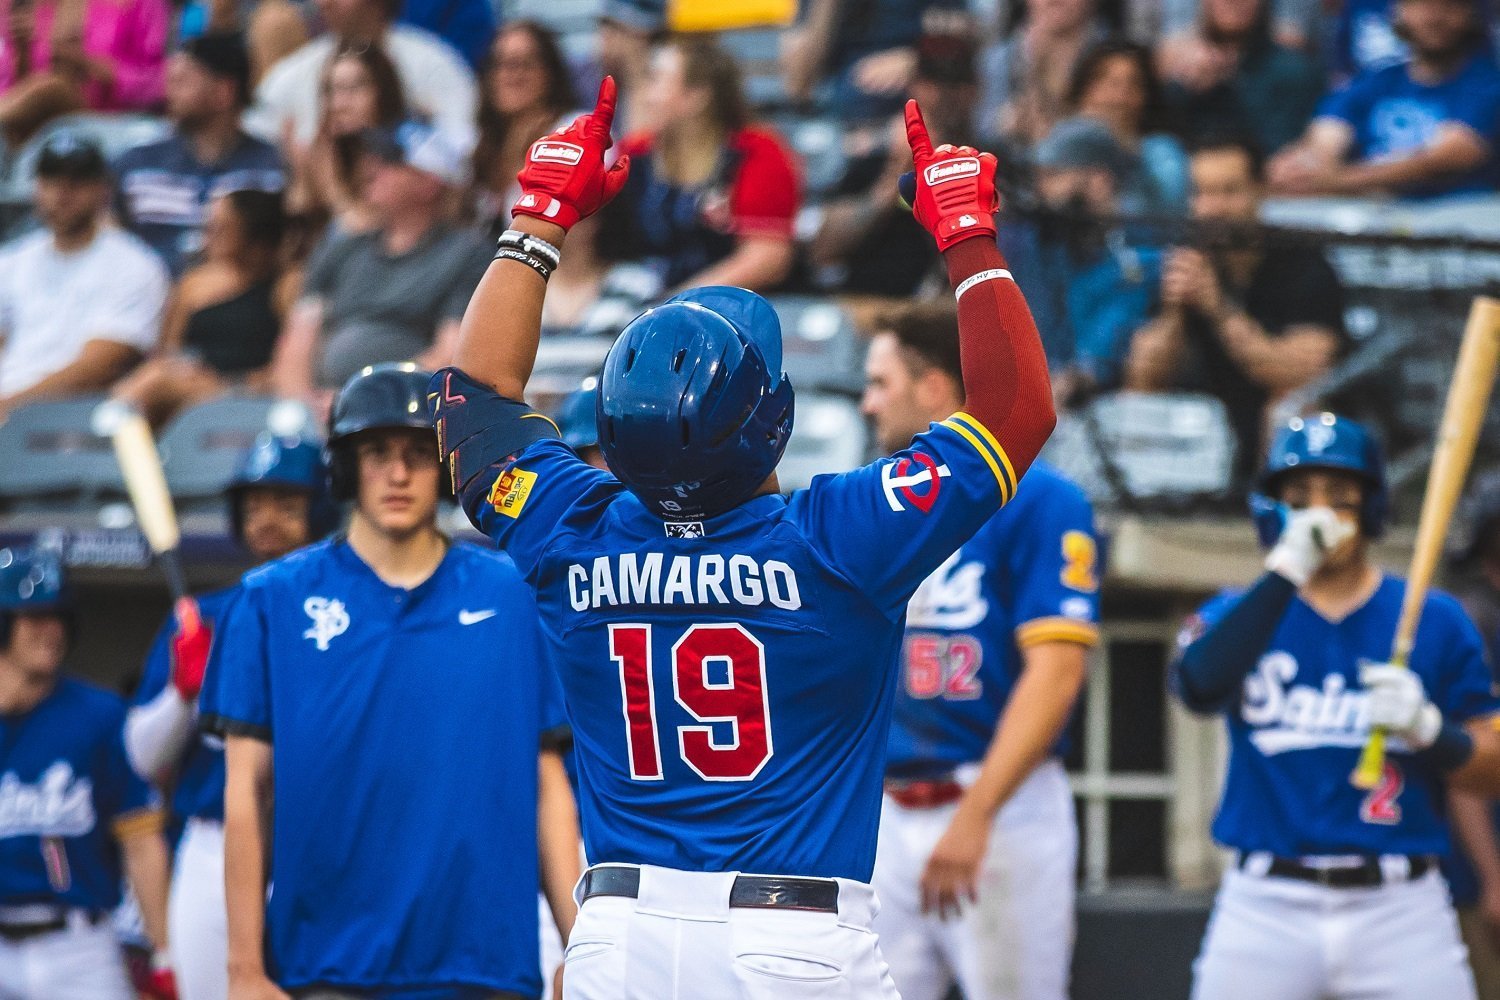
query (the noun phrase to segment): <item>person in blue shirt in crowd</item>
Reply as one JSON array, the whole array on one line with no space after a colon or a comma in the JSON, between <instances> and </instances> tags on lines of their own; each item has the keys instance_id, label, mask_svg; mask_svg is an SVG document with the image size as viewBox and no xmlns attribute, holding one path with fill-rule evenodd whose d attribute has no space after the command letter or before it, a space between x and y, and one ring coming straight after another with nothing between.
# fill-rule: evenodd
<instances>
[{"instance_id":1,"label":"person in blue shirt in crowd","mask_svg":"<svg viewBox=\"0 0 1500 1000\"><path fill-rule=\"evenodd\" d=\"M209 33L189 40L169 59L166 84L167 112L174 126L171 134L161 140L126 150L115 163L116 211L123 225L159 252L174 278L182 275L201 248L208 203L218 195L238 189L280 191L285 187L285 167L277 148L242 131L238 121L250 98L250 61L243 37L232 33Z\"/></svg>"},{"instance_id":2,"label":"person in blue shirt in crowd","mask_svg":"<svg viewBox=\"0 0 1500 1000\"><path fill-rule=\"evenodd\" d=\"M1161 253L1158 247L1137 244L1128 232L1108 220L1120 210L1119 196L1123 185L1137 170L1138 162L1101 122L1079 116L1059 123L1034 150L1038 193L1055 216L1039 222L1020 222L1001 228L1000 244L1035 315L1046 347L1056 398L1064 403L1117 384L1132 332L1156 306L1161 271Z\"/></svg>"},{"instance_id":3,"label":"person in blue shirt in crowd","mask_svg":"<svg viewBox=\"0 0 1500 1000\"><path fill-rule=\"evenodd\" d=\"M1480 0L1396 0L1395 29L1410 48L1410 60L1363 73L1327 99L1301 138L1269 162L1268 175L1273 192L1290 196L1393 196L1412 199L1494 192L1500 183L1500 164L1494 153L1500 133L1500 70L1494 65Z\"/></svg>"},{"instance_id":4,"label":"person in blue shirt in crowd","mask_svg":"<svg viewBox=\"0 0 1500 1000\"><path fill-rule=\"evenodd\" d=\"M10 1000L135 1000L136 996L110 916L122 900L122 874L130 883L155 954L145 991L154 998L176 1000L168 960L167 898L168 863L159 798L130 767L123 742L124 705L115 695L60 673L75 633L74 604L59 557L53 552L0 549L0 836L0 995Z\"/></svg>"},{"instance_id":5,"label":"person in blue shirt in crowd","mask_svg":"<svg viewBox=\"0 0 1500 1000\"><path fill-rule=\"evenodd\" d=\"M480 70L497 29L496 6L487 0L405 0L399 18L401 23L424 29L441 38L458 51L475 73Z\"/></svg>"},{"instance_id":6,"label":"person in blue shirt in crowd","mask_svg":"<svg viewBox=\"0 0 1500 1000\"><path fill-rule=\"evenodd\" d=\"M125 745L137 774L171 789L172 824L182 824L167 914L172 937L177 944L172 960L181 1000L223 1000L228 994L223 845L224 756L220 738L197 732L198 700L215 627L241 592L237 585L180 601L174 615L160 628L148 654L142 680L126 720ZM312 440L263 434L250 447L226 490L231 536L257 564L279 558L331 531L337 512L327 494L321 447Z\"/></svg>"},{"instance_id":7,"label":"person in blue shirt in crowd","mask_svg":"<svg viewBox=\"0 0 1500 1000\"><path fill-rule=\"evenodd\" d=\"M214 643L201 700L204 726L226 737L225 856L230 993L235 999L304 996L393 1000L534 1000L541 995L537 892L544 889L565 943L575 914L571 891L579 872L577 825L557 741L563 738L560 696L540 647L535 606L512 562L500 554L450 540L436 528L443 484L426 399L430 375L407 363L366 368L349 380L333 404L328 447L331 492L355 505L347 531L250 572L218 631L235 641Z\"/></svg>"}]
</instances>

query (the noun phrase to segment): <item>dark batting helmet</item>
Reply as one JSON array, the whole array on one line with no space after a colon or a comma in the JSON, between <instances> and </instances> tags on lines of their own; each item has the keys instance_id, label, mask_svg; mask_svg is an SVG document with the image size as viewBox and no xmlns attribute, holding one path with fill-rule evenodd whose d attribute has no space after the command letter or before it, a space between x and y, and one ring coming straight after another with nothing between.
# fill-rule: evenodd
<instances>
[{"instance_id":1,"label":"dark batting helmet","mask_svg":"<svg viewBox=\"0 0 1500 1000\"><path fill-rule=\"evenodd\" d=\"M409 362L367 366L348 380L340 391L332 406L324 455L329 472L330 490L334 498L341 501L354 499L357 492L358 474L350 441L355 435L372 430L407 428L433 431L427 400L430 373ZM435 433L432 458L438 461Z\"/></svg>"},{"instance_id":2,"label":"dark batting helmet","mask_svg":"<svg viewBox=\"0 0 1500 1000\"><path fill-rule=\"evenodd\" d=\"M68 623L71 636L74 603L60 556L49 550L21 550L6 548L0 550L0 650L8 646L14 619L17 614L36 614L55 613L63 616Z\"/></svg>"},{"instance_id":3,"label":"dark batting helmet","mask_svg":"<svg viewBox=\"0 0 1500 1000\"><path fill-rule=\"evenodd\" d=\"M1364 482L1364 492L1360 518L1361 532L1370 539L1383 534L1388 514L1389 501L1381 448L1370 432L1358 422L1327 412L1313 415L1294 417L1276 433L1250 503L1252 513L1261 542L1268 547L1274 545L1283 527L1285 509L1278 499L1281 478L1296 469L1329 469L1353 473Z\"/></svg>"},{"instance_id":4,"label":"dark batting helmet","mask_svg":"<svg viewBox=\"0 0 1500 1000\"><path fill-rule=\"evenodd\" d=\"M271 487L303 492L309 496L308 520L309 538L320 538L336 528L338 512L329 495L327 471L321 445L299 436L278 436L264 431L245 454L225 490L232 535L237 543L243 545L244 495L251 488Z\"/></svg>"}]
</instances>

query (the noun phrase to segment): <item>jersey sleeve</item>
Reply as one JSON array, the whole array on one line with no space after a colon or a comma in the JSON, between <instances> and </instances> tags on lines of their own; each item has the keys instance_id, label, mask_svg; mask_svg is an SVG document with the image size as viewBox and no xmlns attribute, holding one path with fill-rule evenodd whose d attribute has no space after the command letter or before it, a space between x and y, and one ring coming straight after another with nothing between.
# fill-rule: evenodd
<instances>
[{"instance_id":1,"label":"jersey sleeve","mask_svg":"<svg viewBox=\"0 0 1500 1000\"><path fill-rule=\"evenodd\" d=\"M203 729L221 735L248 736L270 742L273 726L271 704L268 647L268 618L263 606L264 589L247 580L243 591L223 615L219 626L223 636L233 636L233 641L213 642L200 697L200 724Z\"/></svg>"},{"instance_id":2,"label":"jersey sleeve","mask_svg":"<svg viewBox=\"0 0 1500 1000\"><path fill-rule=\"evenodd\" d=\"M843 474L816 477L809 488L793 496L790 512L810 545L833 570L863 592L890 620L898 620L919 584L988 520L1014 495L1017 476L1004 450L985 426L961 411L915 438L907 450Z\"/></svg>"},{"instance_id":3,"label":"jersey sleeve","mask_svg":"<svg viewBox=\"0 0 1500 1000\"><path fill-rule=\"evenodd\" d=\"M1167 676L1168 688L1180 701L1183 697L1180 668L1182 657L1189 647L1220 622L1243 594L1242 590L1233 589L1222 592L1209 599L1182 623L1175 638Z\"/></svg>"},{"instance_id":4,"label":"jersey sleeve","mask_svg":"<svg viewBox=\"0 0 1500 1000\"><path fill-rule=\"evenodd\" d=\"M157 697L166 687L170 679L170 641L175 629L175 620L170 615L159 628L147 653L143 668L142 677L130 703L134 706L145 705Z\"/></svg>"},{"instance_id":5,"label":"jersey sleeve","mask_svg":"<svg viewBox=\"0 0 1500 1000\"><path fill-rule=\"evenodd\" d=\"M1022 648L1049 642L1072 642L1091 647L1098 642L1100 572L1099 549L1092 509L1084 493L1071 484L1058 480L1058 488L1046 491L1040 504L1029 505L1021 530L1010 533L1008 559L1014 584L1017 644Z\"/></svg>"},{"instance_id":6,"label":"jersey sleeve","mask_svg":"<svg viewBox=\"0 0 1500 1000\"><path fill-rule=\"evenodd\" d=\"M581 460L562 441L553 421L524 404L503 397L457 370L449 367L435 374L428 394L441 451L454 493L472 524L508 554L524 577L529 579L559 524L575 512L587 517L585 506L611 498L619 487L615 478Z\"/></svg>"},{"instance_id":7,"label":"jersey sleeve","mask_svg":"<svg viewBox=\"0 0 1500 1000\"><path fill-rule=\"evenodd\" d=\"M1441 668L1428 695L1447 719L1462 722L1500 713L1500 705L1482 637L1477 628L1458 603L1446 594L1433 594L1428 600L1435 606L1427 612L1444 627L1429 640L1419 632L1418 651L1423 640L1433 642L1435 648L1442 650Z\"/></svg>"}]
</instances>

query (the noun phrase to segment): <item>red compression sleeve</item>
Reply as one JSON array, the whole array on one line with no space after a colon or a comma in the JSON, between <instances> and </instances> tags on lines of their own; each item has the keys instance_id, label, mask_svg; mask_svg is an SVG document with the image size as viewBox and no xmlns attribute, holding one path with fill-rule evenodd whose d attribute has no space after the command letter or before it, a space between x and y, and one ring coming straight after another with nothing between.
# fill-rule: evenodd
<instances>
[{"instance_id":1,"label":"red compression sleeve","mask_svg":"<svg viewBox=\"0 0 1500 1000\"><path fill-rule=\"evenodd\" d=\"M958 321L966 412L984 425L1001 445L1019 477L1030 465L1051 433L1056 421L1046 357L1032 316L1020 290L1005 269L1005 262L993 239L973 238L957 243L944 253L950 281L958 294Z\"/></svg>"}]
</instances>

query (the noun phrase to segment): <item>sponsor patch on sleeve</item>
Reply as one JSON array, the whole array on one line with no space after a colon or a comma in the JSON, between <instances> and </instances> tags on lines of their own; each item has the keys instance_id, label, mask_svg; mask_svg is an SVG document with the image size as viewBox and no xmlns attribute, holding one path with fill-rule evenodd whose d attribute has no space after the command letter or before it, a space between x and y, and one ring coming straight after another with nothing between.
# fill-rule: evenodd
<instances>
[{"instance_id":1,"label":"sponsor patch on sleeve","mask_svg":"<svg viewBox=\"0 0 1500 1000\"><path fill-rule=\"evenodd\" d=\"M513 466L502 474L494 483L488 496L487 500L498 513L514 518L519 516L537 480L537 474Z\"/></svg>"}]
</instances>

